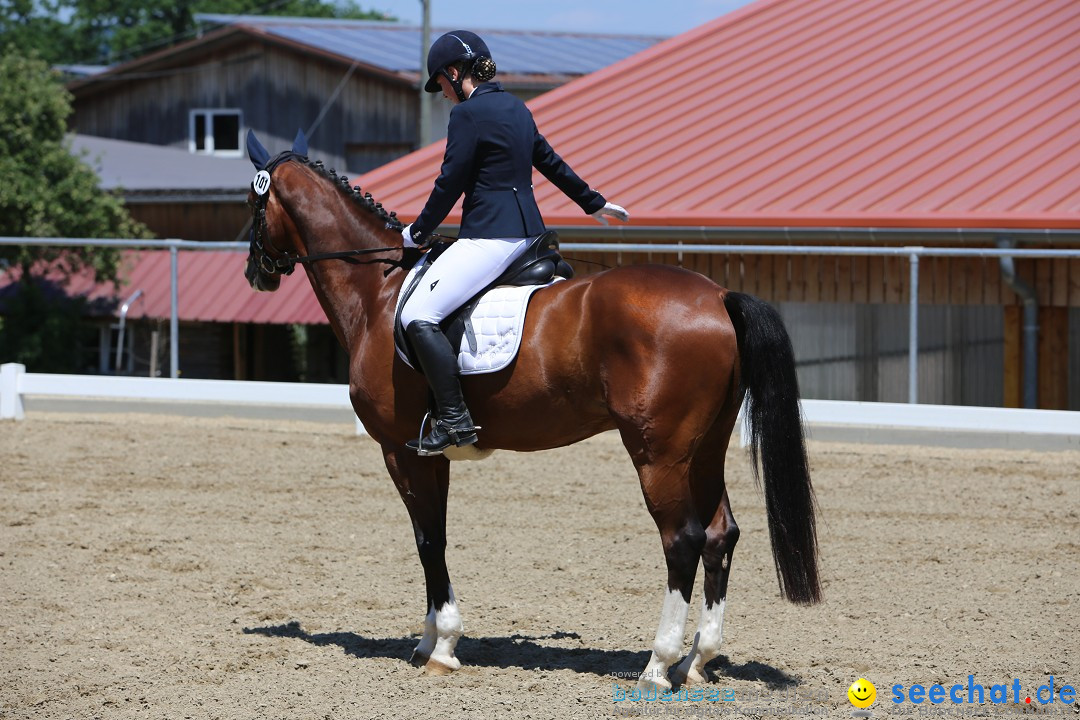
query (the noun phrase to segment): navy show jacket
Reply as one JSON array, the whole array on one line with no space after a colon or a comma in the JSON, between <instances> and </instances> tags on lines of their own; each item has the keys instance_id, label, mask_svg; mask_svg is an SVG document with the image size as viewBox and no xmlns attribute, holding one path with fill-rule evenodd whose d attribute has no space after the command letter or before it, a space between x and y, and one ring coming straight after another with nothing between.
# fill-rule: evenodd
<instances>
[{"instance_id":1,"label":"navy show jacket","mask_svg":"<svg viewBox=\"0 0 1080 720\"><path fill-rule=\"evenodd\" d=\"M540 235L545 227L533 194L532 171L533 166L589 215L605 207L605 197L589 187L554 151L537 129L531 113L521 100L504 90L499 82L479 84L467 101L455 105L450 114L447 143L440 174L424 208L412 226L411 232L415 242L422 242L445 218L463 193L465 198L459 236L463 238L519 238Z\"/></svg>"}]
</instances>

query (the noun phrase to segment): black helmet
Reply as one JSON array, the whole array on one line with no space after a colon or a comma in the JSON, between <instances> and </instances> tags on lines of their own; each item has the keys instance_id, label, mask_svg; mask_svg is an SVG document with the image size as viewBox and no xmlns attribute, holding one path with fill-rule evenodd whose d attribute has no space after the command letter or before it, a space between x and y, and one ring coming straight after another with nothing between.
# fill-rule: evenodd
<instances>
[{"instance_id":1,"label":"black helmet","mask_svg":"<svg viewBox=\"0 0 1080 720\"><path fill-rule=\"evenodd\" d=\"M491 54L484 40L471 31L457 30L442 35L432 44L427 57L427 68L430 76L425 85L425 90L431 94L441 91L437 78L441 74L446 74L446 67L458 61L465 61L467 65L464 75L468 74L473 64L480 58L487 58L490 65L490 76L481 80L485 81L494 75L494 64L491 60ZM465 100L459 89L460 81L454 85L460 99Z\"/></svg>"}]
</instances>

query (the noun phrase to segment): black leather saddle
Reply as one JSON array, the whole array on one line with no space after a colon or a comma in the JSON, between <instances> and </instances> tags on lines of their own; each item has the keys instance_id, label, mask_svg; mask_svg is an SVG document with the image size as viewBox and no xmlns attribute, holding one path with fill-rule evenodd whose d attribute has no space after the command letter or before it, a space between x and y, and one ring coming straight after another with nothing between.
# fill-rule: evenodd
<instances>
[{"instance_id":1,"label":"black leather saddle","mask_svg":"<svg viewBox=\"0 0 1080 720\"><path fill-rule=\"evenodd\" d=\"M467 338L470 347L475 353L477 345L470 319L472 312L484 294L496 286L519 286L542 285L549 283L556 277L573 278L573 268L560 256L558 236L555 231L547 231L530 241L526 251L520 256L494 281L484 288L442 322L440 326L453 347L459 348L463 337ZM400 312L428 269L450 245L441 242L428 251L428 261L414 277L404 292L395 316L394 336L396 346L406 356L413 367L419 369L419 364L413 352L401 323Z\"/></svg>"}]
</instances>

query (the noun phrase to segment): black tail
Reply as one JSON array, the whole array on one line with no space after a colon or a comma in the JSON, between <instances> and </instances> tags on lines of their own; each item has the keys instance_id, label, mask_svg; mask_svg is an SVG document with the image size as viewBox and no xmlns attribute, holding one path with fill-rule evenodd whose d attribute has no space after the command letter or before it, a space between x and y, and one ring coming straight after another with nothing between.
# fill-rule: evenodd
<instances>
[{"instance_id":1,"label":"black tail","mask_svg":"<svg viewBox=\"0 0 1080 720\"><path fill-rule=\"evenodd\" d=\"M760 459L773 556L782 590L787 598L795 603L812 604L821 599L817 562L817 544L814 495L810 479L800 410L798 385L793 350L789 336L777 311L769 304L750 295L728 291L724 301L735 329L740 357L741 383L747 395L746 409L750 426L750 449L755 478L760 479L758 465Z\"/></svg>"}]
</instances>

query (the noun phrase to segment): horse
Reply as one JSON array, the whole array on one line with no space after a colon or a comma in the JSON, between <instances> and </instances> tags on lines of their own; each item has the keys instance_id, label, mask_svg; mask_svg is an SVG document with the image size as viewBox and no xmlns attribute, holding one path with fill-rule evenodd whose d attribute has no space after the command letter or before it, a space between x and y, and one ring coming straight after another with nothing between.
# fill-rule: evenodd
<instances>
[{"instance_id":1,"label":"horse","mask_svg":"<svg viewBox=\"0 0 1080 720\"><path fill-rule=\"evenodd\" d=\"M616 267L542 288L531 297L520 352L511 366L497 372L463 377L463 390L480 430L478 448L535 451L569 445L605 431L617 430L636 470L646 505L659 531L667 570L666 590L650 658L637 683L645 691L708 681L704 665L719 654L731 560L739 535L724 480L725 454L744 396L751 427L750 452L756 481L763 486L773 558L781 591L791 602L808 605L820 601L815 513L791 340L777 311L760 299L723 288L700 274L669 265ZM446 456L420 457L404 444L415 436L427 406L427 382L395 353L393 334L395 303L407 271L422 251L401 248L401 222L357 186L306 157L306 140L272 159L251 134L248 153L259 170L248 198L253 214L250 251L244 273L254 290L273 291L301 263L340 343L348 353L350 400L367 433L380 445L386 467L408 511L426 584L424 630L410 661L432 674L448 674L462 666L454 651L464 628L445 562L447 501L451 462ZM688 654L679 662L698 561L705 568L700 621Z\"/></svg>"}]
</instances>

